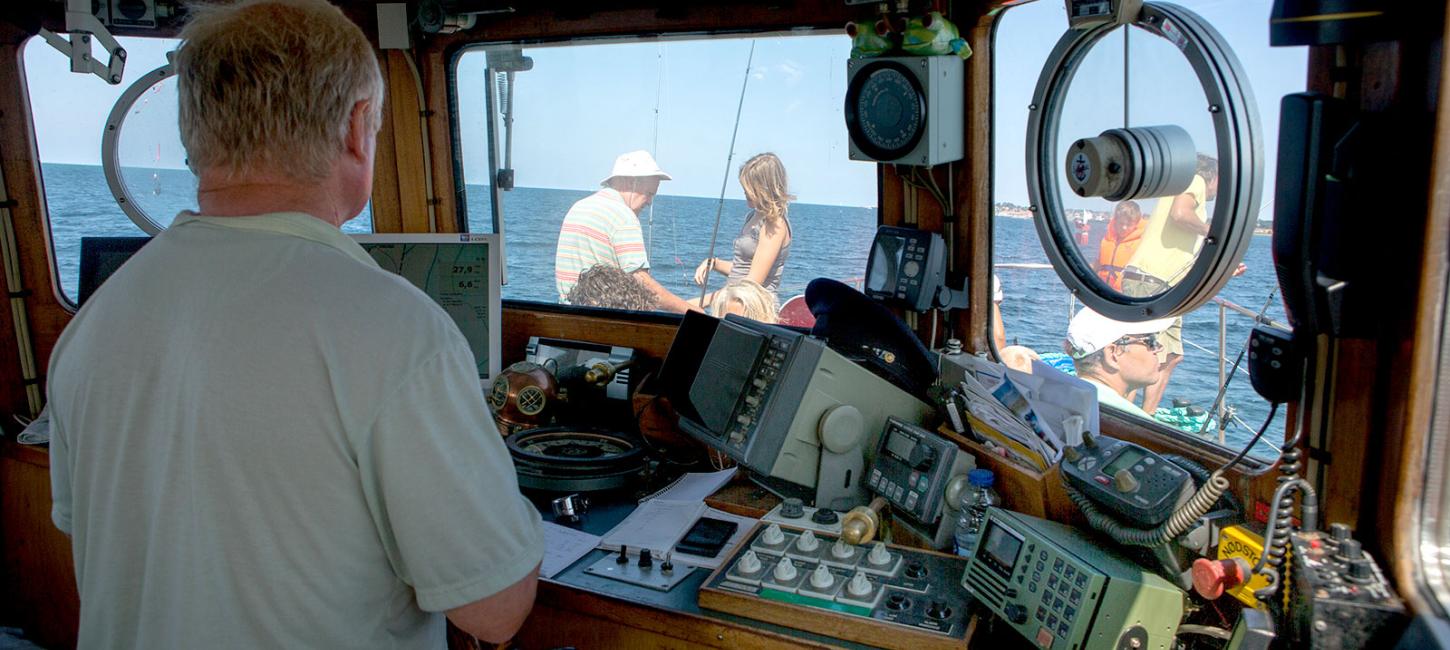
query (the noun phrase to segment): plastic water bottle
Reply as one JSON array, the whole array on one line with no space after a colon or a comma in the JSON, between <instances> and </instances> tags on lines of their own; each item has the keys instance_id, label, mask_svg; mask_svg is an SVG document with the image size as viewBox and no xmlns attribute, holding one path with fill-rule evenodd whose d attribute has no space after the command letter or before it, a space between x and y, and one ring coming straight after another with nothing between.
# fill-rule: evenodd
<instances>
[{"instance_id":1,"label":"plastic water bottle","mask_svg":"<svg viewBox=\"0 0 1450 650\"><path fill-rule=\"evenodd\" d=\"M1000 500L992 487L995 477L992 471L987 469L972 469L968 475L969 486L961 495L958 520L954 532L954 551L958 556L972 557L987 516L987 510L1000 504Z\"/></svg>"}]
</instances>

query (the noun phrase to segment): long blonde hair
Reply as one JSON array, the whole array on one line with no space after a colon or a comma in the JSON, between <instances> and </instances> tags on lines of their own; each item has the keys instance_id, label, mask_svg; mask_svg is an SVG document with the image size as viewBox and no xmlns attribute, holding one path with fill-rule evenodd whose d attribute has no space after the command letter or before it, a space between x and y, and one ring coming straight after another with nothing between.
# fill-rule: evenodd
<instances>
[{"instance_id":1,"label":"long blonde hair","mask_svg":"<svg viewBox=\"0 0 1450 650\"><path fill-rule=\"evenodd\" d=\"M733 303L738 303L741 315L756 321L766 323L778 323L776 299L774 295L759 284L746 278L738 283L727 285L716 294L711 305L712 315L722 318Z\"/></svg>"},{"instance_id":2,"label":"long blonde hair","mask_svg":"<svg viewBox=\"0 0 1450 650\"><path fill-rule=\"evenodd\" d=\"M786 221L789 202L796 198L789 193L786 171L783 164L775 154L767 152L751 157L740 167L739 181L746 196L752 206L762 215L767 232L771 232Z\"/></svg>"}]
</instances>

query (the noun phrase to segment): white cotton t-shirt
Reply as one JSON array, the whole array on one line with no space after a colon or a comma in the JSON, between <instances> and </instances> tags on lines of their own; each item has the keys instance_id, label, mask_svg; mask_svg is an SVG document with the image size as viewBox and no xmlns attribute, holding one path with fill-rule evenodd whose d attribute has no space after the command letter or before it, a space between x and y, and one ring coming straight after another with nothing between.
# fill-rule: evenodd
<instances>
[{"instance_id":1,"label":"white cotton t-shirt","mask_svg":"<svg viewBox=\"0 0 1450 650\"><path fill-rule=\"evenodd\" d=\"M81 603L80 647L267 647L444 648L444 611L493 594L525 577L542 558L543 544L538 512L519 494L512 464L484 401L470 348L447 314L408 282L377 267L360 247L335 227L302 213L208 219L185 213L106 281L63 332L51 358L48 386L52 424L53 520L71 534Z\"/></svg>"}]
</instances>

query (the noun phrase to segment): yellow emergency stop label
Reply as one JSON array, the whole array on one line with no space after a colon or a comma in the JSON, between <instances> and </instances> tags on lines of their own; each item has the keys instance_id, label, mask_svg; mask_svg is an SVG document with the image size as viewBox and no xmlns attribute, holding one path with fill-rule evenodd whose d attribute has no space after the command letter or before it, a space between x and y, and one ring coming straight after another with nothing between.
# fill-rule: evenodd
<instances>
[{"instance_id":1,"label":"yellow emergency stop label","mask_svg":"<svg viewBox=\"0 0 1450 650\"><path fill-rule=\"evenodd\" d=\"M1251 568L1257 563L1263 552L1263 537L1242 526L1230 526L1221 531L1217 555L1218 559L1242 558ZM1227 590L1227 592L1248 606L1254 607L1258 605L1257 599L1253 597L1253 591L1268 586L1268 578L1262 575L1256 575L1249 582Z\"/></svg>"}]
</instances>

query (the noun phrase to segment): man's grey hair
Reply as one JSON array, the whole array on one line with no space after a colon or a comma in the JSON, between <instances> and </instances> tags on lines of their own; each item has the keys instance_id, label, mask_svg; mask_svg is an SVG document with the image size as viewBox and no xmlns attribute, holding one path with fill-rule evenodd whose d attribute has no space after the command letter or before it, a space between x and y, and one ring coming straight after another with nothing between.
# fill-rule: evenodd
<instances>
[{"instance_id":1,"label":"man's grey hair","mask_svg":"<svg viewBox=\"0 0 1450 650\"><path fill-rule=\"evenodd\" d=\"M178 81L180 133L191 169L219 171L233 178L259 172L315 181L326 176L344 148L353 106L360 101L370 101L369 127L375 131L380 124L384 85L375 53L360 28L325 0L242 0L236 3L192 5L190 21L181 33L182 42L174 61Z\"/></svg>"},{"instance_id":2,"label":"man's grey hair","mask_svg":"<svg viewBox=\"0 0 1450 650\"><path fill-rule=\"evenodd\" d=\"M1215 157L1202 153L1197 153L1195 173L1204 178L1205 182L1209 182L1218 177L1218 161Z\"/></svg>"},{"instance_id":3,"label":"man's grey hair","mask_svg":"<svg viewBox=\"0 0 1450 650\"><path fill-rule=\"evenodd\" d=\"M1078 376L1082 376L1100 370L1104 364L1105 358L1105 353L1103 349L1098 350L1081 357L1077 357L1071 344L1064 342L1064 350L1071 358Z\"/></svg>"}]
</instances>

